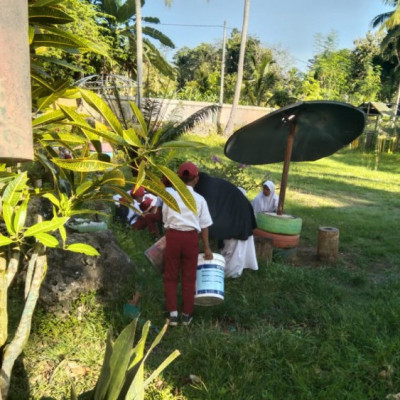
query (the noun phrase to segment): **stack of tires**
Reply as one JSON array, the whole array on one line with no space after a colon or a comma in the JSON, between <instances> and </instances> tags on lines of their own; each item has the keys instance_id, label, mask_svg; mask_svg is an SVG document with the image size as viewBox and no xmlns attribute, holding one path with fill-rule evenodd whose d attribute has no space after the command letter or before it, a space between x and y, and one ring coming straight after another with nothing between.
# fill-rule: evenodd
<instances>
[{"instance_id":1,"label":"stack of tires","mask_svg":"<svg viewBox=\"0 0 400 400\"><path fill-rule=\"evenodd\" d=\"M277 215L276 213L258 213L256 216L257 227L254 231L254 236L266 237L272 239L273 253L273 258L276 260L292 260L296 255L299 242L302 225L302 219L300 218L285 214L281 215Z\"/></svg>"}]
</instances>

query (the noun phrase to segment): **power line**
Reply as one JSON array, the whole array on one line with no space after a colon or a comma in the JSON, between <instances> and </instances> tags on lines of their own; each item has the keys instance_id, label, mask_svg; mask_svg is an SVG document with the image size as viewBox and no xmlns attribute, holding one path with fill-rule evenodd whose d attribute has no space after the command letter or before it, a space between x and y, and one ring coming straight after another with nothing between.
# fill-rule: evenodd
<instances>
[{"instance_id":1,"label":"power line","mask_svg":"<svg viewBox=\"0 0 400 400\"><path fill-rule=\"evenodd\" d=\"M221 25L210 25L192 24L182 24L164 23L160 23L157 25L174 26L191 27L207 27L218 28L222 28L225 26ZM231 28L227 27L227 29L233 29L235 28Z\"/></svg>"}]
</instances>

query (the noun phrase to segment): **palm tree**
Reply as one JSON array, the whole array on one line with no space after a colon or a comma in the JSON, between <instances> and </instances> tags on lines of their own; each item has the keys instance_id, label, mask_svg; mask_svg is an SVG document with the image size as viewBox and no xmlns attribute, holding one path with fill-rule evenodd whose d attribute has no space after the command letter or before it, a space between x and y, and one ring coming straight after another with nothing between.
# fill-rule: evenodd
<instances>
[{"instance_id":1,"label":"palm tree","mask_svg":"<svg viewBox=\"0 0 400 400\"><path fill-rule=\"evenodd\" d=\"M374 28L379 26L381 30L386 30L386 35L382 41L381 46L382 50L387 49L389 45L393 45L397 59L398 64L396 68L400 67L400 0L383 0L385 4L395 7L394 11L391 11L380 14L373 19L371 23ZM400 81L399 81L394 109L394 126L396 130L397 115L399 106L400 98Z\"/></svg>"},{"instance_id":2,"label":"palm tree","mask_svg":"<svg viewBox=\"0 0 400 400\"><path fill-rule=\"evenodd\" d=\"M110 16L107 20L109 29L117 36L122 36L124 39L124 44L127 48L129 52L137 56L137 20L136 16L137 8L136 3L143 5L145 4L145 0L91 0L92 3L97 5L102 12ZM157 48L150 40L155 40L164 46L174 49L175 45L168 37L158 30L150 26L143 26L142 30L143 36L143 57L161 73L169 77L174 77L175 71L173 67L168 63ZM141 22L152 24L160 24L160 19L153 17L142 17ZM130 60L129 64L132 68L134 65Z\"/></svg>"},{"instance_id":3,"label":"palm tree","mask_svg":"<svg viewBox=\"0 0 400 400\"><path fill-rule=\"evenodd\" d=\"M250 60L252 70L250 74L244 81L245 86L244 90L252 105L259 106L265 105L268 101L268 93L274 86L278 79L278 75L276 70L274 67L275 62L270 52L265 52L260 57L252 56Z\"/></svg>"}]
</instances>

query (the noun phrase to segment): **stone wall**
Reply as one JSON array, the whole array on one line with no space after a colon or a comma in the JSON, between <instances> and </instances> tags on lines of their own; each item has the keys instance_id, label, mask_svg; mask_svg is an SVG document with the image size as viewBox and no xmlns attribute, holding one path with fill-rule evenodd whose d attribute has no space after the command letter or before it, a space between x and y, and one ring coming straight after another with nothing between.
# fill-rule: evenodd
<instances>
[{"instance_id":1,"label":"stone wall","mask_svg":"<svg viewBox=\"0 0 400 400\"><path fill-rule=\"evenodd\" d=\"M203 102L160 99L162 106L160 113L161 119L165 121L174 119L183 120L201 109L215 103ZM238 107L234 124L235 130L259 118L260 118L274 110L273 108L258 107L252 106L241 106ZM198 133L206 133L216 130L217 115L216 113L199 125L195 132ZM133 115L129 102L130 98L121 96L121 103L124 116L128 120L132 119ZM221 117L221 123L223 127L227 124L231 110L231 104L224 104L222 108ZM113 97L109 96L106 100L114 112L121 118L120 111L117 103ZM95 118L99 117L93 109L87 103L82 103L81 106L82 111L90 114Z\"/></svg>"}]
</instances>

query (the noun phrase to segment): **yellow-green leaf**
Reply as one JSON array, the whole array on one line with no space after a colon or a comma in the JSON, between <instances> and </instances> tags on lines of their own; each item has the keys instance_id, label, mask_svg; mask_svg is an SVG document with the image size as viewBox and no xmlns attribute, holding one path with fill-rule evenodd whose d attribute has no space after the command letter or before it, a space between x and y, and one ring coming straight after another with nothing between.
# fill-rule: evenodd
<instances>
[{"instance_id":1,"label":"yellow-green leaf","mask_svg":"<svg viewBox=\"0 0 400 400\"><path fill-rule=\"evenodd\" d=\"M0 233L0 247L3 246L8 245L14 242L13 241L13 240L8 237L5 236Z\"/></svg>"},{"instance_id":2,"label":"yellow-green leaf","mask_svg":"<svg viewBox=\"0 0 400 400\"><path fill-rule=\"evenodd\" d=\"M105 119L109 124L114 131L116 133L121 136L123 135L123 129L118 119L107 104L98 96L94 93L88 90L80 88L80 93L81 91L82 96L87 103L98 111Z\"/></svg>"},{"instance_id":3,"label":"yellow-green leaf","mask_svg":"<svg viewBox=\"0 0 400 400\"><path fill-rule=\"evenodd\" d=\"M142 113L135 103L131 101L129 101L130 106L142 129L142 131L145 137L149 136L148 135L148 131L147 126Z\"/></svg>"},{"instance_id":4,"label":"yellow-green leaf","mask_svg":"<svg viewBox=\"0 0 400 400\"><path fill-rule=\"evenodd\" d=\"M28 36L29 44L29 45L33 43L32 42L34 37L35 29L33 26L29 26Z\"/></svg>"},{"instance_id":5,"label":"yellow-green leaf","mask_svg":"<svg viewBox=\"0 0 400 400\"><path fill-rule=\"evenodd\" d=\"M7 229L10 234L14 235L15 233L13 222L13 218L14 214L13 211L13 207L11 207L9 203L5 202L4 201L2 205L3 209L2 211L3 213L3 218Z\"/></svg>"},{"instance_id":6,"label":"yellow-green leaf","mask_svg":"<svg viewBox=\"0 0 400 400\"><path fill-rule=\"evenodd\" d=\"M100 255L97 250L93 247L87 244L80 243L77 243L67 246L65 249L69 251L80 253L82 253L89 256L96 256Z\"/></svg>"},{"instance_id":7,"label":"yellow-green leaf","mask_svg":"<svg viewBox=\"0 0 400 400\"><path fill-rule=\"evenodd\" d=\"M18 175L9 183L4 191L2 198L2 201L8 203L12 208L21 200L22 196L22 191L26 188L26 184L28 179L27 172Z\"/></svg>"},{"instance_id":8,"label":"yellow-green leaf","mask_svg":"<svg viewBox=\"0 0 400 400\"><path fill-rule=\"evenodd\" d=\"M76 188L76 195L79 196L88 191L94 184L92 181L87 181L83 183Z\"/></svg>"},{"instance_id":9,"label":"yellow-green leaf","mask_svg":"<svg viewBox=\"0 0 400 400\"><path fill-rule=\"evenodd\" d=\"M146 168L146 161L144 160L142 160L139 165L137 179L135 190L140 187L145 179L146 175L145 166Z\"/></svg>"},{"instance_id":10,"label":"yellow-green leaf","mask_svg":"<svg viewBox=\"0 0 400 400\"><path fill-rule=\"evenodd\" d=\"M25 232L25 237L34 236L35 236L40 233L53 231L57 229L66 223L68 219L68 217L54 217L52 220L48 221L44 221L36 224L28 228Z\"/></svg>"},{"instance_id":11,"label":"yellow-green leaf","mask_svg":"<svg viewBox=\"0 0 400 400\"><path fill-rule=\"evenodd\" d=\"M60 235L62 239L63 243L65 243L67 237L66 230L64 226L65 225L59 227L59 229Z\"/></svg>"},{"instance_id":12,"label":"yellow-green leaf","mask_svg":"<svg viewBox=\"0 0 400 400\"><path fill-rule=\"evenodd\" d=\"M59 208L60 208L60 203L59 201L54 194L50 193L46 193L41 196L48 199L48 200Z\"/></svg>"},{"instance_id":13,"label":"yellow-green leaf","mask_svg":"<svg viewBox=\"0 0 400 400\"><path fill-rule=\"evenodd\" d=\"M102 185L108 184L106 185L114 185L121 186L121 187L125 185L125 177L121 170L119 169L114 169L110 171L106 171L101 181Z\"/></svg>"},{"instance_id":14,"label":"yellow-green leaf","mask_svg":"<svg viewBox=\"0 0 400 400\"><path fill-rule=\"evenodd\" d=\"M132 127L128 129L123 131L123 137L127 143L133 146L138 147L143 147L143 145L141 141Z\"/></svg>"},{"instance_id":15,"label":"yellow-green leaf","mask_svg":"<svg viewBox=\"0 0 400 400\"><path fill-rule=\"evenodd\" d=\"M85 159L52 159L52 162L61 168L77 172L84 172L82 173L101 171L107 170L107 169L117 167L113 164L97 160Z\"/></svg>"},{"instance_id":16,"label":"yellow-green leaf","mask_svg":"<svg viewBox=\"0 0 400 400\"><path fill-rule=\"evenodd\" d=\"M37 233L39 234L35 234L34 236L39 242L48 247L52 247L53 248L58 246L59 244L58 240L54 237L53 236L46 233Z\"/></svg>"},{"instance_id":17,"label":"yellow-green leaf","mask_svg":"<svg viewBox=\"0 0 400 400\"><path fill-rule=\"evenodd\" d=\"M167 167L159 165L155 165L167 178L173 185L175 189L180 195L183 201L190 210L197 214L197 208L196 203L192 195L189 190L183 182L178 176L177 174Z\"/></svg>"},{"instance_id":18,"label":"yellow-green leaf","mask_svg":"<svg viewBox=\"0 0 400 400\"><path fill-rule=\"evenodd\" d=\"M14 222L14 230L17 235L19 231L20 231L25 224L29 199L29 197L28 197L18 206L16 206L17 209L15 213Z\"/></svg>"},{"instance_id":19,"label":"yellow-green leaf","mask_svg":"<svg viewBox=\"0 0 400 400\"><path fill-rule=\"evenodd\" d=\"M59 110L55 110L57 111L53 111L45 113L38 117L33 120L32 125L34 127L38 127L38 126L52 123L65 119L65 115L63 111Z\"/></svg>"},{"instance_id":20,"label":"yellow-green leaf","mask_svg":"<svg viewBox=\"0 0 400 400\"><path fill-rule=\"evenodd\" d=\"M82 145L87 143L87 139L85 138L80 137L76 134L72 134L60 133L53 132L51 133L44 134L41 138L42 141L45 142L49 141L54 142L60 142L62 146L66 144L70 146Z\"/></svg>"},{"instance_id":21,"label":"yellow-green leaf","mask_svg":"<svg viewBox=\"0 0 400 400\"><path fill-rule=\"evenodd\" d=\"M100 137L106 139L106 141L112 144L120 145L124 145L128 144L126 140L122 137L116 134L111 131L106 130L97 128L93 128L86 124L81 122L74 121L70 121L63 124L69 125L81 128L90 140L98 140Z\"/></svg>"}]
</instances>

